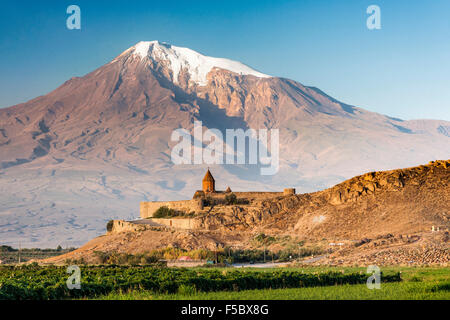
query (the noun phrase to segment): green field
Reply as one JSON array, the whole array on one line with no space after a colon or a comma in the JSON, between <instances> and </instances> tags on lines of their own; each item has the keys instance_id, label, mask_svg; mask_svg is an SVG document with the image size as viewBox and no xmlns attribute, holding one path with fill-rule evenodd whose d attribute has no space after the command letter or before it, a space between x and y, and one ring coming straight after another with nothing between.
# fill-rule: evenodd
<instances>
[{"instance_id":1,"label":"green field","mask_svg":"<svg viewBox=\"0 0 450 320\"><path fill-rule=\"evenodd\" d=\"M411 268L388 267L382 268L381 289L369 290L366 285L367 276L365 268L310 267L306 268L220 268L216 267L202 268L168 268L160 265L126 266L113 265L81 266L81 289L68 290L66 282L69 276L65 267L29 265L0 267L0 299L18 300L89 299L150 299L154 300L169 299L204 299L208 300L223 299L361 299L450 299L450 268L438 267Z\"/></svg>"},{"instance_id":2,"label":"green field","mask_svg":"<svg viewBox=\"0 0 450 320\"><path fill-rule=\"evenodd\" d=\"M159 295L149 292L144 291L120 294L116 293L100 297L98 299L111 300L387 300L450 300L449 288L438 288L433 285L418 283L406 283L394 284L390 283L382 285L380 290L370 290L364 285L348 285L306 288L272 289L254 290L247 290L239 292L212 292L206 293L184 294Z\"/></svg>"},{"instance_id":3,"label":"green field","mask_svg":"<svg viewBox=\"0 0 450 320\"><path fill-rule=\"evenodd\" d=\"M450 268L434 267L412 268L388 267L381 270L388 273L401 272L402 282L382 283L380 289L369 290L365 284L341 285L311 287L255 290L207 292L199 292L187 287L174 294L158 294L150 291L140 290L133 290L126 292L115 292L96 298L108 300L375 300L450 300ZM316 267L314 268L288 268L292 270L299 270L310 273L336 271L348 273L362 272L366 269L358 268L338 268Z\"/></svg>"}]
</instances>

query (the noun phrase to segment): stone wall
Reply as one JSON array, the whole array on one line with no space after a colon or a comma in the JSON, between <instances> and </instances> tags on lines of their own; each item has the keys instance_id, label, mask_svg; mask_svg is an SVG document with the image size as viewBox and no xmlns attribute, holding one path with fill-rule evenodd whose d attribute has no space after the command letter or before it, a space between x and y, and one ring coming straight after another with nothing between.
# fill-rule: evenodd
<instances>
[{"instance_id":1,"label":"stone wall","mask_svg":"<svg viewBox=\"0 0 450 320\"><path fill-rule=\"evenodd\" d=\"M108 230L108 234L111 234L123 232L130 232L143 231L147 229L147 225L142 225L136 224L122 220L114 220L113 219L111 228Z\"/></svg>"},{"instance_id":2,"label":"stone wall","mask_svg":"<svg viewBox=\"0 0 450 320\"><path fill-rule=\"evenodd\" d=\"M153 217L155 211L161 207L165 206L171 209L183 212L187 214L192 213L190 212L198 213L204 209L203 200L199 198L198 199L175 201L166 201L140 202L140 216L142 219ZM255 200L260 201L267 200L279 197L296 194L294 188L284 189L284 192L233 192L238 199L246 199L251 202ZM223 199L230 193L220 192L215 193L208 193L207 196L216 199Z\"/></svg>"},{"instance_id":3,"label":"stone wall","mask_svg":"<svg viewBox=\"0 0 450 320\"><path fill-rule=\"evenodd\" d=\"M140 217L144 219L147 218L152 217L156 210L157 210L161 207L165 206L171 209L181 211L185 213L198 212L203 210L203 201L200 199L194 199L190 200L174 201L161 202L163 201L145 202L140 202Z\"/></svg>"},{"instance_id":4,"label":"stone wall","mask_svg":"<svg viewBox=\"0 0 450 320\"><path fill-rule=\"evenodd\" d=\"M151 218L152 221L158 224L179 229L189 230L195 228L196 226L195 219L187 218Z\"/></svg>"},{"instance_id":5,"label":"stone wall","mask_svg":"<svg viewBox=\"0 0 450 320\"><path fill-rule=\"evenodd\" d=\"M271 199L276 197L283 196L283 192L231 192L239 199L258 200L262 200ZM213 193L207 194L207 198L209 196L216 199L222 199L226 197L226 195L228 195L231 193L219 192L217 193Z\"/></svg>"},{"instance_id":6,"label":"stone wall","mask_svg":"<svg viewBox=\"0 0 450 320\"><path fill-rule=\"evenodd\" d=\"M161 229L170 230L170 228L180 229L184 230L197 229L199 226L199 220L192 218L151 218L145 221L149 223L139 223L139 221L112 220L112 225L108 227L107 234L115 234L123 232L133 232L144 231L150 229Z\"/></svg>"},{"instance_id":7,"label":"stone wall","mask_svg":"<svg viewBox=\"0 0 450 320\"><path fill-rule=\"evenodd\" d=\"M295 195L296 193L296 192L295 188L285 188L283 192L284 195Z\"/></svg>"}]
</instances>

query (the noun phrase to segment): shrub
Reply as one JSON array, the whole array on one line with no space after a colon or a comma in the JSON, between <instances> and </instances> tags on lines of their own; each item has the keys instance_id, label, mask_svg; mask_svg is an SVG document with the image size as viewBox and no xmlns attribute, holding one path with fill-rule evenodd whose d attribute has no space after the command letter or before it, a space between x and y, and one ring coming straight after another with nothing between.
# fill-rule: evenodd
<instances>
[{"instance_id":1,"label":"shrub","mask_svg":"<svg viewBox=\"0 0 450 320\"><path fill-rule=\"evenodd\" d=\"M296 259L310 256L323 254L326 252L320 248L316 247L303 248L303 247L299 249L297 248L290 248L283 250L282 250L277 254L280 261L288 261L292 259Z\"/></svg>"},{"instance_id":2,"label":"shrub","mask_svg":"<svg viewBox=\"0 0 450 320\"><path fill-rule=\"evenodd\" d=\"M214 200L211 196L207 196L205 200L204 201L204 206L207 206L211 207L219 204L219 201L215 199Z\"/></svg>"},{"instance_id":3,"label":"shrub","mask_svg":"<svg viewBox=\"0 0 450 320\"><path fill-rule=\"evenodd\" d=\"M440 292L438 291L450 292L450 283L446 282L448 283L442 283L433 285L432 287L427 289L427 291L432 292Z\"/></svg>"},{"instance_id":4,"label":"shrub","mask_svg":"<svg viewBox=\"0 0 450 320\"><path fill-rule=\"evenodd\" d=\"M100 264L104 264L108 263L108 262L110 255L109 253L98 251L94 251L94 256L98 259Z\"/></svg>"},{"instance_id":5,"label":"shrub","mask_svg":"<svg viewBox=\"0 0 450 320\"><path fill-rule=\"evenodd\" d=\"M275 242L276 240L274 237L263 234L265 233L261 233L256 236L255 236L254 240L260 244L263 245L269 245Z\"/></svg>"},{"instance_id":6,"label":"shrub","mask_svg":"<svg viewBox=\"0 0 450 320\"><path fill-rule=\"evenodd\" d=\"M106 228L108 232L111 232L112 230L114 221L113 220L109 220L111 221L108 221Z\"/></svg>"},{"instance_id":7,"label":"shrub","mask_svg":"<svg viewBox=\"0 0 450 320\"><path fill-rule=\"evenodd\" d=\"M14 252L18 251L17 249L13 249L12 247L4 245L3 245L1 246L0 247L0 252Z\"/></svg>"},{"instance_id":8,"label":"shrub","mask_svg":"<svg viewBox=\"0 0 450 320\"><path fill-rule=\"evenodd\" d=\"M233 193L226 195L225 198L225 203L228 205L232 205L237 203L237 198L235 194Z\"/></svg>"},{"instance_id":9,"label":"shrub","mask_svg":"<svg viewBox=\"0 0 450 320\"><path fill-rule=\"evenodd\" d=\"M169 208L166 206L162 206L155 211L153 215L154 218L160 218L173 217L178 216L183 214L173 209Z\"/></svg>"},{"instance_id":10,"label":"shrub","mask_svg":"<svg viewBox=\"0 0 450 320\"><path fill-rule=\"evenodd\" d=\"M243 204L247 204L250 202L246 199L238 199L236 195L233 193L226 195L224 200L226 205L236 205Z\"/></svg>"}]
</instances>

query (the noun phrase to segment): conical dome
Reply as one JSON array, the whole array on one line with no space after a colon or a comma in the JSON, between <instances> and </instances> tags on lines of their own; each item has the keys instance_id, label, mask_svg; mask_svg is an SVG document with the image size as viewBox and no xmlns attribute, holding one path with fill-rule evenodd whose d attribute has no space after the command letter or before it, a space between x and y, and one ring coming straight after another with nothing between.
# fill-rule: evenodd
<instances>
[{"instance_id":1,"label":"conical dome","mask_svg":"<svg viewBox=\"0 0 450 320\"><path fill-rule=\"evenodd\" d=\"M215 192L215 181L208 167L208 170L205 175L202 182L202 190L206 193L211 193Z\"/></svg>"},{"instance_id":2,"label":"conical dome","mask_svg":"<svg viewBox=\"0 0 450 320\"><path fill-rule=\"evenodd\" d=\"M212 175L209 169L208 169L203 179L203 181L212 181L214 182L215 180Z\"/></svg>"}]
</instances>

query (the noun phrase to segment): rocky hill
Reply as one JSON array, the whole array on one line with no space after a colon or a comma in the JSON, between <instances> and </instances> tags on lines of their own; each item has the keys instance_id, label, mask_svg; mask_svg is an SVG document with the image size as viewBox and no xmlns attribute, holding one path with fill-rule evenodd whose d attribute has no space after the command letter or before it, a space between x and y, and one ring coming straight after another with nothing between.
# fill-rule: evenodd
<instances>
[{"instance_id":1,"label":"rocky hill","mask_svg":"<svg viewBox=\"0 0 450 320\"><path fill-rule=\"evenodd\" d=\"M78 259L82 257L88 261L95 261L93 251L139 253L159 248L173 246L189 250L201 248L213 250L219 247L248 248L255 248L255 235L264 234L275 239L267 248L275 251L300 242L320 248L326 253L315 264L411 264L447 264L450 258L449 246L450 208L450 160L430 162L426 165L396 170L367 173L345 181L331 188L314 193L283 196L266 200L259 200L245 205L217 206L207 214L198 218L195 230L178 230L171 228L148 227L139 231L108 234L94 239L79 249L67 255L48 260L47 262L62 262L66 259Z\"/></svg>"},{"instance_id":2,"label":"rocky hill","mask_svg":"<svg viewBox=\"0 0 450 320\"><path fill-rule=\"evenodd\" d=\"M433 225L447 227L450 219L450 161L434 161L427 165L403 169L369 173L355 177L324 191L310 194L297 196L298 203L290 206L288 216L283 210L279 213L271 216L273 226L282 229L289 225L293 231L305 237L316 239L323 237L339 239L356 239L360 237L374 237L389 233L407 233L429 231ZM288 198L279 203L289 202Z\"/></svg>"}]
</instances>

